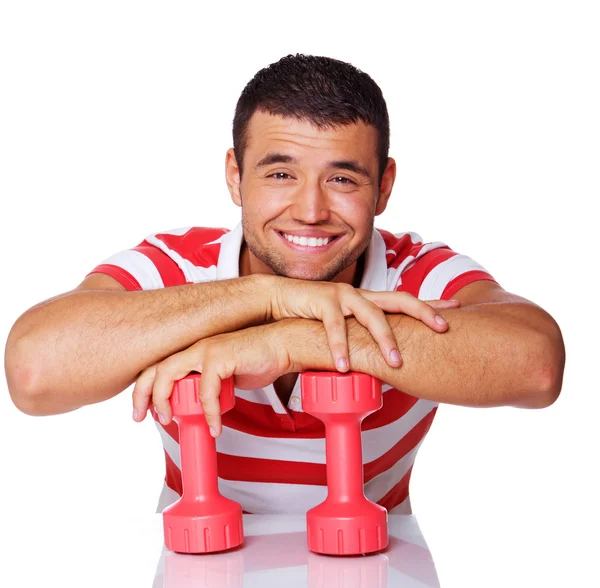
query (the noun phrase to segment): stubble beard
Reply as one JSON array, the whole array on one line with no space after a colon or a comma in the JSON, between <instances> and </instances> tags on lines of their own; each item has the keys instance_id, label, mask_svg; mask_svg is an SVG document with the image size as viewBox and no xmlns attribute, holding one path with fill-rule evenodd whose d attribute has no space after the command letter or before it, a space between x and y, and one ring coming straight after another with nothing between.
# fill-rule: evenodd
<instances>
[{"instance_id":1,"label":"stubble beard","mask_svg":"<svg viewBox=\"0 0 600 588\"><path fill-rule=\"evenodd\" d=\"M242 207L242 224L244 240L250 252L277 275L290 278L317 281L330 281L341 272L357 260L366 249L371 240L372 234L372 229L361 245L352 252L345 248L325 268L305 269L296 267L291 263L284 261L283 257L275 252L260 246L252 225L247 220Z\"/></svg>"}]
</instances>

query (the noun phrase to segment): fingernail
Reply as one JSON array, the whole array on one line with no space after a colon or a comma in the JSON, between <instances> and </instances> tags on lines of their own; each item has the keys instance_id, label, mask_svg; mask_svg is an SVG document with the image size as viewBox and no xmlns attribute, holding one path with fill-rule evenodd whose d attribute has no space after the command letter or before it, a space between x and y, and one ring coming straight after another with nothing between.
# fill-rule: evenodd
<instances>
[{"instance_id":1,"label":"fingernail","mask_svg":"<svg viewBox=\"0 0 600 588\"><path fill-rule=\"evenodd\" d=\"M139 419L140 415L140 414L137 408L134 408L133 411L133 420L136 421Z\"/></svg>"},{"instance_id":2,"label":"fingernail","mask_svg":"<svg viewBox=\"0 0 600 588\"><path fill-rule=\"evenodd\" d=\"M348 364L345 358L339 358L336 363L337 368L341 371L345 371L348 367Z\"/></svg>"},{"instance_id":3,"label":"fingernail","mask_svg":"<svg viewBox=\"0 0 600 588\"><path fill-rule=\"evenodd\" d=\"M160 413L158 413L158 417L161 424L166 424L166 418Z\"/></svg>"},{"instance_id":4,"label":"fingernail","mask_svg":"<svg viewBox=\"0 0 600 588\"><path fill-rule=\"evenodd\" d=\"M438 324L443 326L444 325L448 324L447 323L440 315L436 315L435 319Z\"/></svg>"},{"instance_id":5,"label":"fingernail","mask_svg":"<svg viewBox=\"0 0 600 588\"><path fill-rule=\"evenodd\" d=\"M216 431L212 426L208 428L212 437L216 437L217 435Z\"/></svg>"},{"instance_id":6,"label":"fingernail","mask_svg":"<svg viewBox=\"0 0 600 588\"><path fill-rule=\"evenodd\" d=\"M400 356L398 351L394 349L394 350L391 351L389 355L391 361L396 363L400 362Z\"/></svg>"}]
</instances>

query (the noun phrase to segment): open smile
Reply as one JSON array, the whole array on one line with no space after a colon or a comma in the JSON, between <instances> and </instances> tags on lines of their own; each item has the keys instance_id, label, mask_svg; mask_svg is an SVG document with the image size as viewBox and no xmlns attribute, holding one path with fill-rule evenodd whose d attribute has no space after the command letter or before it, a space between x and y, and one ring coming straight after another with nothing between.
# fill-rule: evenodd
<instances>
[{"instance_id":1,"label":"open smile","mask_svg":"<svg viewBox=\"0 0 600 588\"><path fill-rule=\"evenodd\" d=\"M340 236L338 235L327 238L301 237L291 236L279 231L275 231L281 240L291 249L299 252L308 253L322 253L330 250L333 246L339 240Z\"/></svg>"}]
</instances>

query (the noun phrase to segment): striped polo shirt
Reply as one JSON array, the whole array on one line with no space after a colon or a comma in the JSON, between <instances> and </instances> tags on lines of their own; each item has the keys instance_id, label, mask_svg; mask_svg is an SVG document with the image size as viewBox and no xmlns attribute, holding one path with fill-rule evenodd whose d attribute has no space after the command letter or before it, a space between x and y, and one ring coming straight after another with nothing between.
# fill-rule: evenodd
<instances>
[{"instance_id":1,"label":"striped polo shirt","mask_svg":"<svg viewBox=\"0 0 600 588\"><path fill-rule=\"evenodd\" d=\"M286 406L278 396L272 384L260 389L248 390L235 389L235 407L222 416L222 434L216 439L218 483L221 494L240 503L245 513L303 513L327 498L325 428L321 421L303 412L299 377ZM232 231L224 228L186 227L148 235L138 246L113 254L89 273L107 273L129 290L146 290L239 277L239 264L243 235L241 221ZM417 452L434 418L439 403L411 396L382 382L383 407L362 420L361 431L364 472L364 493L367 498L383 506L391 513L410 514L409 481ZM395 234L375 227L367 250L360 288L376 291L405 291L422 300L449 299L465 285L478 280L495 280L484 268L469 257L455 252L443 242L424 242L418 233L408 232ZM166 469L165 479L156 510L160 512L182 495L181 465L178 441L178 424L174 421L165 426L154 420L163 444Z\"/></svg>"}]
</instances>

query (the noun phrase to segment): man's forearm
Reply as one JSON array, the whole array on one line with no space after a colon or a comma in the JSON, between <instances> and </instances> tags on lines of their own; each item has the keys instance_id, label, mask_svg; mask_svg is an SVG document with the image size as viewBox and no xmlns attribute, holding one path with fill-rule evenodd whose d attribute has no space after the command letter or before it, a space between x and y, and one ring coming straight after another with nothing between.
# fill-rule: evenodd
<instances>
[{"instance_id":1,"label":"man's forearm","mask_svg":"<svg viewBox=\"0 0 600 588\"><path fill-rule=\"evenodd\" d=\"M500 303L468 306L439 312L449 322L449 330L438 334L418 320L402 314L388 315L389 322L394 332L403 361L399 368L392 368L385 361L379 348L367 330L353 318L346 319L350 354L350 370L371 374L388 384L413 396L438 402L475 407L510 406L533 408L547 406L554 401L560 390L564 360L562 343L530 325L530 310L518 304ZM287 319L275 325L281 329L280 335L289 352L294 371L317 370L335 370L323 325L317 321L301 319Z\"/></svg>"},{"instance_id":2,"label":"man's forearm","mask_svg":"<svg viewBox=\"0 0 600 588\"><path fill-rule=\"evenodd\" d=\"M269 276L257 275L236 279L195 284L138 292L112 291L74 291L33 307L17 320L8 337L5 353L5 369L10 393L16 405L25 412L42 415L64 413L82 406L106 400L122 391L132 384L141 370L207 337L244 328L265 321L266 303Z\"/></svg>"}]
</instances>

